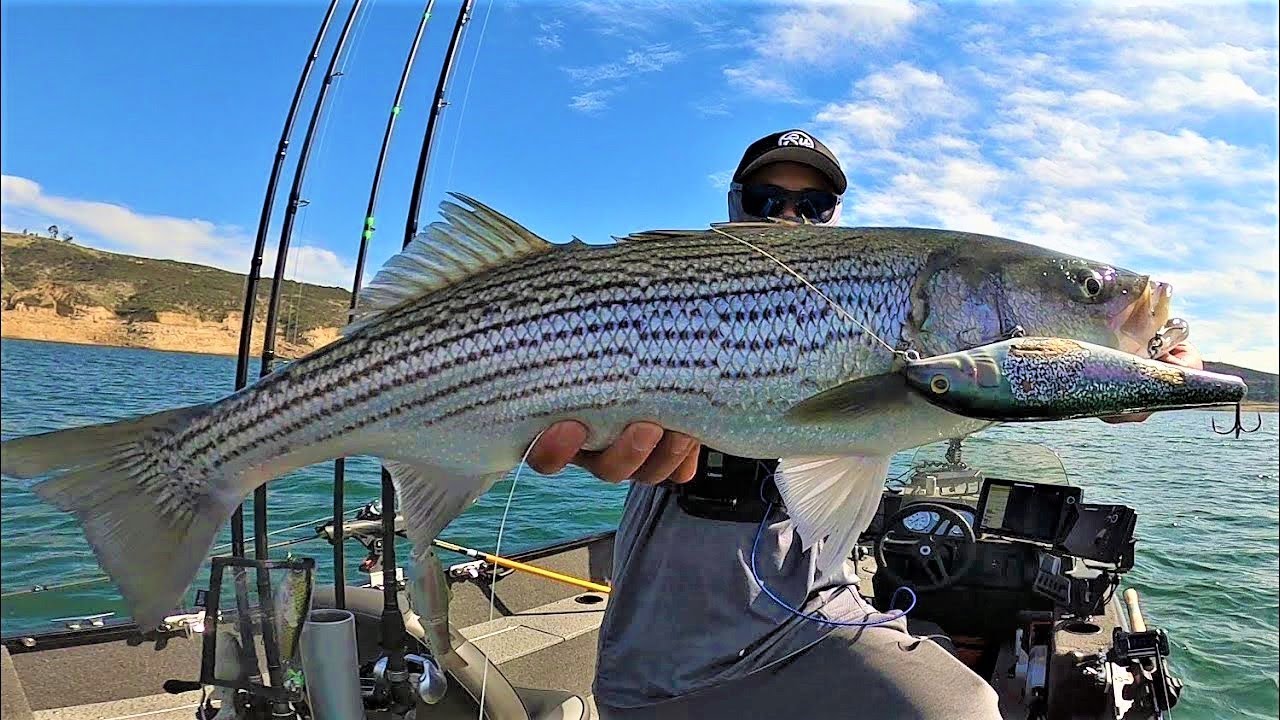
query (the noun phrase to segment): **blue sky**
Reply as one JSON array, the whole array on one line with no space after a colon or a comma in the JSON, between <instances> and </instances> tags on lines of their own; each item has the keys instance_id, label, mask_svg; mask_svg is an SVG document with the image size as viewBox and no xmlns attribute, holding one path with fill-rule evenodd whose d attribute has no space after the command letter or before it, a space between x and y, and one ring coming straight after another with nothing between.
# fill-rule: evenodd
<instances>
[{"instance_id":1,"label":"blue sky","mask_svg":"<svg viewBox=\"0 0 1280 720\"><path fill-rule=\"evenodd\" d=\"M608 242L611 235L662 227L695 227L723 219L725 182L747 142L788 126L810 129L837 151L851 179L844 223L930 226L999 234L1150 272L1175 284L1175 305L1208 357L1277 371L1277 6L1239 3L1093 4L986 2L963 3L525 2L495 4L477 0L440 125L422 221L431 222L446 189L472 194L554 241ZM297 74L326 6L320 0L222 3L134 0L92 3L6 2L0 14L0 164L4 229L60 227L94 247L245 270L272 155ZM423 4L399 0L366 0L309 165L287 276L348 287L375 157L400 68ZM400 118L382 190L371 270L398 249L413 172L441 57L459 4L438 0ZM313 97L349 4L340 5L306 96L279 196L285 198ZM272 220L270 245L280 232L280 208Z\"/></svg>"}]
</instances>

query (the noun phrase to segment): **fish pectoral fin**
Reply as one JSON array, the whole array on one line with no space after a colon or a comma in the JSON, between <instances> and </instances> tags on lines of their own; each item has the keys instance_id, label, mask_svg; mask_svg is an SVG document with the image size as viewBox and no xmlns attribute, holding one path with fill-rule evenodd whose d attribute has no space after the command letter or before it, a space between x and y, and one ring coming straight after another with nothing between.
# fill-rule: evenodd
<instances>
[{"instance_id":1,"label":"fish pectoral fin","mask_svg":"<svg viewBox=\"0 0 1280 720\"><path fill-rule=\"evenodd\" d=\"M432 546L432 542L445 527L490 488L504 473L468 475L433 465L429 461L409 462L383 459L383 465L390 474L399 499L398 505L404 514L406 533L415 546L415 555L424 555Z\"/></svg>"},{"instance_id":2,"label":"fish pectoral fin","mask_svg":"<svg viewBox=\"0 0 1280 720\"><path fill-rule=\"evenodd\" d=\"M508 217L468 196L452 192L448 194L475 209L469 209L447 200L441 203L441 213L446 220L432 223L426 230L416 235L406 248L387 262L368 285L361 290L349 324L341 330L343 335L348 335L401 305L485 271L527 256L551 250L555 246Z\"/></svg>"},{"instance_id":3,"label":"fish pectoral fin","mask_svg":"<svg viewBox=\"0 0 1280 720\"><path fill-rule=\"evenodd\" d=\"M804 456L781 459L776 476L776 484L805 550L818 546L817 565L822 574L828 574L853 552L859 537L871 522L878 507L891 457L887 456Z\"/></svg>"},{"instance_id":4,"label":"fish pectoral fin","mask_svg":"<svg viewBox=\"0 0 1280 720\"><path fill-rule=\"evenodd\" d=\"M799 423L815 423L831 421L852 421L871 415L883 413L906 403L909 395L913 392L904 376L896 371L862 378L838 385L798 402L786 411L784 419Z\"/></svg>"}]
</instances>

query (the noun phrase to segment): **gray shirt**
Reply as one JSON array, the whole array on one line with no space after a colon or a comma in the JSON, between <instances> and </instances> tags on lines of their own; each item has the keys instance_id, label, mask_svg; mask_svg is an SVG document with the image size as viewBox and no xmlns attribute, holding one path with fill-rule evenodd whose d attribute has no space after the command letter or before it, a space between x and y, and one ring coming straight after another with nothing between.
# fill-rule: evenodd
<instances>
[{"instance_id":1,"label":"gray shirt","mask_svg":"<svg viewBox=\"0 0 1280 720\"><path fill-rule=\"evenodd\" d=\"M600 631L594 693L598 703L622 709L650 705L751 673L806 647L830 633L837 626L795 616L761 590L751 571L751 554L759 523L714 520L690 516L678 506L673 492L667 488L632 484L616 536L611 594ZM837 621L862 620L865 610L858 598L856 568L849 559L834 575L823 577L816 570L813 549L802 551L799 537L785 512L775 506L760 538L756 568L767 587L792 608Z\"/></svg>"}]
</instances>

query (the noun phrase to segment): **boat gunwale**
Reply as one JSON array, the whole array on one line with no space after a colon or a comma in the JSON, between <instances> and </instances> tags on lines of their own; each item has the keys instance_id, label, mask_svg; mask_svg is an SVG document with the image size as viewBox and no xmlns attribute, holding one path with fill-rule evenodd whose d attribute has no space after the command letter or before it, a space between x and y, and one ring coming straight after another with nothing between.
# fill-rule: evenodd
<instances>
[{"instance_id":1,"label":"boat gunwale","mask_svg":"<svg viewBox=\"0 0 1280 720\"><path fill-rule=\"evenodd\" d=\"M65 648L115 642L132 638L141 638L137 624L131 620L118 620L113 622L105 620L103 625L76 629L57 629L39 632L19 632L0 636L0 643L13 655ZM608 530L535 547L505 556L510 559L522 562L533 561L561 553L579 549L608 538L615 534L616 530ZM170 631L157 632L157 638L181 637L190 634L186 629L178 628ZM203 609L194 608L178 609L169 615L199 614ZM142 640L143 644L155 640Z\"/></svg>"}]
</instances>

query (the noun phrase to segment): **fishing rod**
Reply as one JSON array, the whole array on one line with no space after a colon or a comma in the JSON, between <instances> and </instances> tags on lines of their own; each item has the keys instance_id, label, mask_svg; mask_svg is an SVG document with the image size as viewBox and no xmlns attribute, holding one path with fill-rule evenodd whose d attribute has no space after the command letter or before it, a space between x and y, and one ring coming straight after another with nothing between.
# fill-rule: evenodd
<instances>
[{"instance_id":1,"label":"fishing rod","mask_svg":"<svg viewBox=\"0 0 1280 720\"><path fill-rule=\"evenodd\" d=\"M248 368L258 283L274 200L297 115L306 86L338 4L338 0L331 0L301 71L281 133L264 195L250 267L246 281L234 385L237 391L247 384ZM230 520L232 556L245 558L244 523L243 503L236 508ZM241 639L242 653L241 660L250 678L260 678L256 656L242 652L251 640L251 632L245 620L238 622ZM248 613L248 591L245 577L237 573L235 582L238 617L245 618ZM261 547L255 536L255 548ZM260 537L264 533L257 530L256 535Z\"/></svg>"},{"instance_id":2,"label":"fishing rod","mask_svg":"<svg viewBox=\"0 0 1280 720\"><path fill-rule=\"evenodd\" d=\"M438 539L432 541L435 546L447 550L478 560L515 570L521 571L584 589L607 594L611 593L611 587L572 576L567 575L507 558L447 542Z\"/></svg>"},{"instance_id":3,"label":"fishing rod","mask_svg":"<svg viewBox=\"0 0 1280 720\"><path fill-rule=\"evenodd\" d=\"M274 332L279 308L279 297L284 281L289 246L298 209L307 203L301 197L301 190L307 167L314 138L329 90L334 80L342 74L336 69L347 41L357 18L363 0L354 0L332 54L311 115L285 209L275 263L275 270L270 293L264 335L260 376L268 375L276 357Z\"/></svg>"},{"instance_id":4,"label":"fishing rod","mask_svg":"<svg viewBox=\"0 0 1280 720\"><path fill-rule=\"evenodd\" d=\"M392 579L383 583L384 605L381 621L382 646L387 650L387 676L391 681L393 697L400 703L411 702L403 647L406 631L398 603L398 583L395 578L396 559L395 536L395 488L388 470L383 466L381 470L381 498L384 541L383 545L384 567L391 568ZM462 0L440 73L420 152L408 208L402 250L408 246L416 233L432 143L439 114L445 103L444 99L448 81L453 67L458 45L470 16L474 0Z\"/></svg>"},{"instance_id":5,"label":"fishing rod","mask_svg":"<svg viewBox=\"0 0 1280 720\"><path fill-rule=\"evenodd\" d=\"M375 232L375 211L383 172L396 121L401 109L401 104L423 35L431 17L436 0L428 0L412 41L392 103L375 167L360 238L349 306L349 311L356 308L369 245ZM335 603L337 608L345 609L345 561L342 537L342 524L339 520L344 514L345 458L337 458L334 467L333 514L336 539L333 547Z\"/></svg>"},{"instance_id":6,"label":"fishing rod","mask_svg":"<svg viewBox=\"0 0 1280 720\"><path fill-rule=\"evenodd\" d=\"M333 80L341 74L336 69L360 10L363 0L354 0L334 48L313 108L300 152L283 218L267 309L261 358L260 377L270 374L275 357L275 332L281 292L284 282L290 241L298 210L302 205L301 190L316 130ZM259 540L255 545L255 556L260 560L267 560L267 549L265 545L267 492L266 483L257 487L254 492L254 513L255 535Z\"/></svg>"},{"instance_id":7,"label":"fishing rod","mask_svg":"<svg viewBox=\"0 0 1280 720\"><path fill-rule=\"evenodd\" d=\"M309 77L339 1L331 0L301 72L281 134L267 184L246 285L239 341L234 389L239 390L247 384L249 359L257 292L257 288L274 198L289 145L289 140ZM233 556L245 557L243 513L243 505L235 510L231 520L231 529Z\"/></svg>"},{"instance_id":8,"label":"fishing rod","mask_svg":"<svg viewBox=\"0 0 1280 720\"><path fill-rule=\"evenodd\" d=\"M275 356L275 331L280 297L288 256L288 248L298 208L303 204L300 198L301 187L319 119L333 81L338 76L337 65L359 13L363 0L354 0L333 50L311 114L300 152L283 218L268 302L259 377L270 374ZM270 548L267 539L267 490L265 482L254 490L254 553L258 562L267 560ZM282 669L271 623L264 623L261 629L271 687L282 687ZM241 619L245 615L247 596L242 574L236 573L237 605ZM259 569L257 576L257 590L260 598L270 597L268 574ZM256 658L250 658L248 674L253 681L260 677ZM274 702L273 713L292 717L286 703ZM241 635L246 636L245 620L240 619Z\"/></svg>"}]
</instances>

